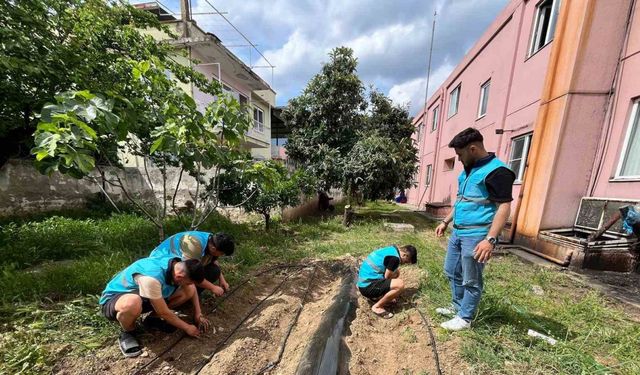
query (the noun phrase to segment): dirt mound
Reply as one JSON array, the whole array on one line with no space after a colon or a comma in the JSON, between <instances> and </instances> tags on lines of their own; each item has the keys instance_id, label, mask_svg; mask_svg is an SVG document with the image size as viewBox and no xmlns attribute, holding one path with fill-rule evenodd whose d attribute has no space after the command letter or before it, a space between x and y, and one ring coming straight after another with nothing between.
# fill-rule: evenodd
<instances>
[{"instance_id":1,"label":"dirt mound","mask_svg":"<svg viewBox=\"0 0 640 375\"><path fill-rule=\"evenodd\" d=\"M291 327L280 362L263 373L270 374L294 374L310 340L318 328L325 312L331 305L340 289L345 268L344 262L308 262L304 268L289 268L266 273L243 285L208 317L216 329L205 334L199 339L186 338L179 332L172 334L153 333L140 336L145 348L143 356L132 359L123 358L116 345L111 343L95 353L84 357L64 360L55 367L54 372L65 374L178 374L193 373L201 368L200 374L257 374L267 366L277 360L284 338ZM397 315L389 320L380 319L370 312L370 302L358 296L357 306L350 316L352 320L346 329L340 356L342 373L358 374L409 374L436 373L428 335L418 314L411 304L412 293L418 288L419 270L408 267L402 274L409 288L392 311ZM209 298L202 311L213 311L216 302ZM295 323L296 314L308 288L304 305Z\"/></svg>"}]
</instances>

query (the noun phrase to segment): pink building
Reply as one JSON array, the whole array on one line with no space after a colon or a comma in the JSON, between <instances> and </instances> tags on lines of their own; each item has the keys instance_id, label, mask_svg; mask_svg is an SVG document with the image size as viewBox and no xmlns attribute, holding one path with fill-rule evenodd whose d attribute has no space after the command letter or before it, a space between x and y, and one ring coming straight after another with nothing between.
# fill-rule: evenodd
<instances>
[{"instance_id":1,"label":"pink building","mask_svg":"<svg viewBox=\"0 0 640 375\"><path fill-rule=\"evenodd\" d=\"M447 144L453 136L469 126L479 129L485 137L485 146L513 169L517 176L511 218L503 240L523 246L530 251L565 265L622 270L636 269L638 261L633 251L638 241L623 234L619 225L613 227L602 241L585 245L588 233L603 224L619 206L640 199L640 59L640 9L634 0L512 0L428 101L426 107L414 118L420 163L416 179L417 187L408 192L409 203L423 207L435 217L444 216L451 208L457 189L457 177L463 167Z\"/></svg>"}]
</instances>

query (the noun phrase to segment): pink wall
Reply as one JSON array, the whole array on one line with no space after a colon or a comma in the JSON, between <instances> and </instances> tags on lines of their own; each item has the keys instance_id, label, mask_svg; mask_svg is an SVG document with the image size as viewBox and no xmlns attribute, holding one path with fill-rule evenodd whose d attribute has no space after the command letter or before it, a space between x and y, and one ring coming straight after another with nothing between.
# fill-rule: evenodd
<instances>
[{"instance_id":1,"label":"pink wall","mask_svg":"<svg viewBox=\"0 0 640 375\"><path fill-rule=\"evenodd\" d=\"M247 98L251 98L251 89L245 84L234 77L227 75L223 69L221 69L221 77L224 84L239 92ZM218 65L206 65L202 66L195 66L194 69L202 73L208 78L214 80L218 79ZM213 100L212 96L201 91L194 87L194 99L198 103L208 103ZM207 59L198 53L196 49L192 49L192 54L193 58L202 62L203 64L208 63Z\"/></svg>"},{"instance_id":2,"label":"pink wall","mask_svg":"<svg viewBox=\"0 0 640 375\"><path fill-rule=\"evenodd\" d=\"M572 225L581 196L592 196L635 199L640 198L640 181L619 181L614 178L619 161L633 103L640 95L640 7L636 7L628 36L625 31L630 0L612 0L605 2L596 2L591 18L582 25L576 37L582 37L575 61L564 74L571 78L571 88L566 94L567 105L561 120L562 126L550 180L540 229ZM419 187L409 192L409 202L416 205L422 196L421 206L428 202L449 202L455 199L458 175L462 169L461 163L456 159L454 171L443 171L444 160L456 156L446 145L452 137L466 127L472 126L484 133L486 150L495 152L506 163L510 157L512 140L522 135L534 132L542 91L545 83L553 41L532 55L528 55L537 2L514 0L504 10L428 102L427 125L421 136ZM487 113L485 117L477 119L480 85L490 78L491 82ZM459 84L463 85L458 113L447 120L450 92ZM430 132L432 109L440 104L439 130ZM433 164L432 186L425 190L424 171L427 164ZM516 184L513 191L512 215L515 209L522 185ZM619 74L610 101L609 97L617 61L621 61L618 67ZM495 135L495 129L503 129L503 135Z\"/></svg>"},{"instance_id":3,"label":"pink wall","mask_svg":"<svg viewBox=\"0 0 640 375\"><path fill-rule=\"evenodd\" d=\"M637 5L632 19L631 30L624 48L620 65L620 76L617 83L618 89L614 96L611 126L608 132L606 123L600 136L603 141L608 141L606 147L602 147L604 156L600 172L597 176L593 175L593 180L596 180L593 195L599 197L615 197L633 199L640 199L640 181L614 180L616 170L621 157L624 139L627 131L633 100L640 96L640 6ZM594 170L598 165L598 159L594 164ZM613 52L620 52L616 48ZM623 22L617 23L622 26Z\"/></svg>"},{"instance_id":4,"label":"pink wall","mask_svg":"<svg viewBox=\"0 0 640 375\"><path fill-rule=\"evenodd\" d=\"M502 161L507 162L510 154L511 138L531 132L537 113L537 106L544 81L550 46L545 47L527 59L531 26L535 11L535 2L511 1L497 18L429 101L427 128L422 133L422 145L419 187L408 194L409 202L417 205L420 197L425 197L420 203L421 207L428 202L450 202L454 200L457 188L457 177L462 170L462 164L458 161L454 151L447 147L448 142L460 131L470 126L477 128L483 133L487 150L495 152ZM460 83L462 88L458 113L447 119L450 93ZM486 115L478 119L478 109L480 98L480 86L491 79ZM434 182L425 192L423 172L427 164L433 164ZM439 128L437 132L430 132L433 108L440 105ZM445 159L454 158L454 170L444 170ZM504 129L504 135L495 135L495 129ZM514 197L519 189L514 189Z\"/></svg>"}]
</instances>

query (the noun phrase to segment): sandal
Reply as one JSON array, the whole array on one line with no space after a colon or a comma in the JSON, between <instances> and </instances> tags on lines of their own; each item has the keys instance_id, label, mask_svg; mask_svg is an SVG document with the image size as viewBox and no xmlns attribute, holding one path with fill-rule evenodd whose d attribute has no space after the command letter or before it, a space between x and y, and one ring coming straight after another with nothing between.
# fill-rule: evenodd
<instances>
[{"instance_id":1,"label":"sandal","mask_svg":"<svg viewBox=\"0 0 640 375\"><path fill-rule=\"evenodd\" d=\"M147 329L152 330L150 329L155 329L165 333L170 333L174 332L178 329L159 317L155 316L147 316L143 321L143 326Z\"/></svg>"},{"instance_id":2,"label":"sandal","mask_svg":"<svg viewBox=\"0 0 640 375\"><path fill-rule=\"evenodd\" d=\"M385 310L379 313L375 312L376 311L371 310L373 314L374 314L378 317L382 318L383 319L389 319L393 317L394 315L394 314Z\"/></svg>"},{"instance_id":3,"label":"sandal","mask_svg":"<svg viewBox=\"0 0 640 375\"><path fill-rule=\"evenodd\" d=\"M142 352L141 346L133 334L129 332L121 332L120 337L119 335L118 341L119 347L124 356L128 358L139 356Z\"/></svg>"}]
</instances>

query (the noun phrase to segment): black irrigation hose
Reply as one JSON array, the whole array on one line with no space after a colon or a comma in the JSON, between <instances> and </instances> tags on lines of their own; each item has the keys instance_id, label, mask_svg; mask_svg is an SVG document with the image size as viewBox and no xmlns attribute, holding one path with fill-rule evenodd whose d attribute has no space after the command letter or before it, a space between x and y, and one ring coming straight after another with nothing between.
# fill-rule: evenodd
<instances>
[{"instance_id":1,"label":"black irrigation hose","mask_svg":"<svg viewBox=\"0 0 640 375\"><path fill-rule=\"evenodd\" d=\"M436 341L429 321L419 308L415 307L421 317L424 323L427 328L431 341L431 345L436 365L438 375L442 375L441 365L440 364L439 357L436 345Z\"/></svg>"},{"instance_id":2,"label":"black irrigation hose","mask_svg":"<svg viewBox=\"0 0 640 375\"><path fill-rule=\"evenodd\" d=\"M282 340L278 354L277 359L269 363L258 372L257 375L260 375L272 369L277 366L280 362L283 356L288 339L293 329L296 324L306 302L307 297L310 290L317 271L317 266L314 266L313 273L309 279L307 287L296 312L293 318L290 323L286 333Z\"/></svg>"},{"instance_id":3,"label":"black irrigation hose","mask_svg":"<svg viewBox=\"0 0 640 375\"><path fill-rule=\"evenodd\" d=\"M209 313L210 314L216 311L219 306L227 299L232 296L235 292L254 278L273 271L285 268L301 268L305 267L304 265L278 264L247 277L239 283L227 293L219 299ZM160 353L153 359L145 364L137 370L132 374L137 375L160 359L171 350L187 336L185 332L182 330L177 340Z\"/></svg>"},{"instance_id":4,"label":"black irrigation hose","mask_svg":"<svg viewBox=\"0 0 640 375\"><path fill-rule=\"evenodd\" d=\"M207 360L197 367L197 369L192 373L195 375L199 374L206 365L210 363L210 362L217 353L227 342L244 323L264 302L276 293L289 278L290 278L291 274L288 274L276 287L273 291L259 302L234 328L225 338L221 343L216 346L211 354L207 358Z\"/></svg>"}]
</instances>

